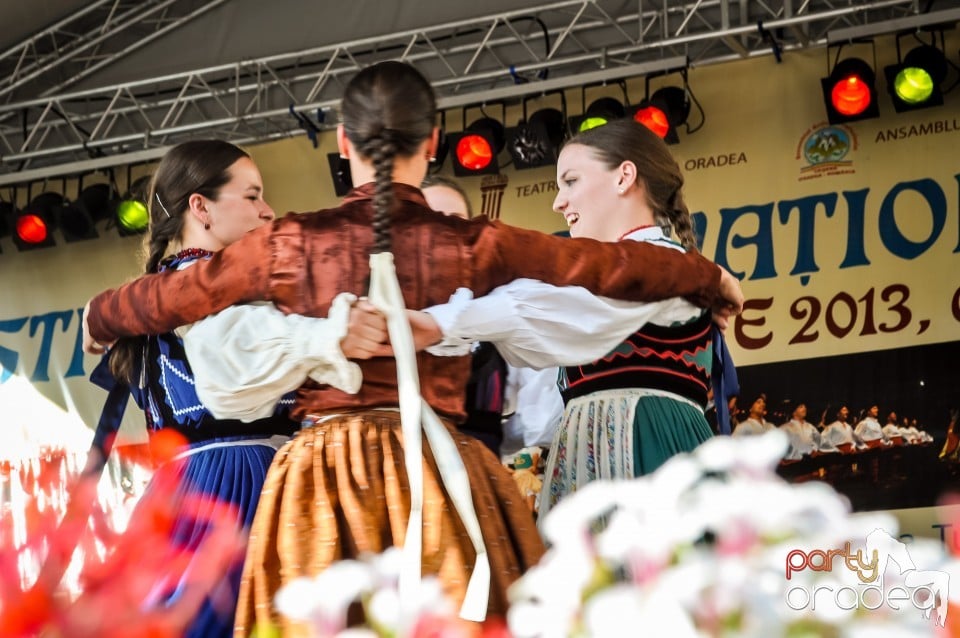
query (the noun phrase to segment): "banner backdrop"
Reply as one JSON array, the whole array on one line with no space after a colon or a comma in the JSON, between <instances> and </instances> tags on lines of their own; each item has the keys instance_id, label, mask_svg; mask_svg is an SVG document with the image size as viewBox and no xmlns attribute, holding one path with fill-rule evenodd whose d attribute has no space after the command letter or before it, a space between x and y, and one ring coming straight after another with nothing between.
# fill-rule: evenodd
<instances>
[{"instance_id":1,"label":"banner backdrop","mask_svg":"<svg viewBox=\"0 0 960 638\"><path fill-rule=\"evenodd\" d=\"M685 196L702 239L703 252L741 277L748 300L744 314L734 322L727 336L747 394L768 393L768 404L786 410L780 402L807 401L813 418L847 401L853 413L880 401L882 415L894 410L915 418L942 443L950 407L960 405L958 368L955 355L960 316L960 94L948 93L945 106L898 114L891 107L880 69L897 61L892 38L880 38L875 45L881 117L843 125L828 125L819 80L829 71L825 49L785 53L780 64L772 57L690 69L689 85L703 113L695 105L689 120L696 133L680 132L680 143L671 148L686 176ZM97 360L80 352L81 309L91 295L138 273L138 239L101 229L101 238L43 249L20 253L9 238L0 239L0 396L3 407L0 456L22 456L25 440L56 439L84 448L105 394L85 380ZM326 155L336 151L333 134L325 133L316 148L303 136L250 148L264 176L266 198L279 213L319 209L336 203ZM550 210L556 191L554 166L521 171L506 166L499 175L461 178L477 211L516 225L548 231L563 229L563 219ZM622 89L610 85L567 92L571 111L603 94L624 98ZM142 416L134 409L125 424L127 441L143 440ZM634 104L643 96L643 78L628 82L625 91ZM948 32L947 54L960 48L960 34ZM873 56L871 47L844 49L846 55ZM883 503L889 509L934 503ZM669 76L653 80L650 90L677 78ZM517 120L516 109L508 111L509 124Z\"/></svg>"}]
</instances>

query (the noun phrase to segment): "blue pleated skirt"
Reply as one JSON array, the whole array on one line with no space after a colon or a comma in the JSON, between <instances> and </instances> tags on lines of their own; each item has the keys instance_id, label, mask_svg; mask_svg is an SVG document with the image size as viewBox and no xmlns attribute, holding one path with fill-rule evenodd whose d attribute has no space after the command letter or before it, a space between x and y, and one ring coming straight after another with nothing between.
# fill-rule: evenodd
<instances>
[{"instance_id":1,"label":"blue pleated skirt","mask_svg":"<svg viewBox=\"0 0 960 638\"><path fill-rule=\"evenodd\" d=\"M169 489L157 486L175 484L174 493L165 499L173 509L172 541L177 548L191 554L201 547L210 529L209 519L204 512L204 505L231 504L231 514L236 516L237 529L246 535L254 516L267 470L276 452L275 448L265 444L250 444L254 437L219 437L192 444L188 453L160 467L148 486L142 503L155 503L157 499L150 499L151 490ZM203 602L198 613L182 635L191 638L228 638L232 637L236 603L243 566L243 554L239 553L229 568ZM183 592L178 585L163 597L167 604L174 603ZM189 500L200 503L200 507L179 508L177 504ZM138 508L132 516L147 514Z\"/></svg>"}]
</instances>

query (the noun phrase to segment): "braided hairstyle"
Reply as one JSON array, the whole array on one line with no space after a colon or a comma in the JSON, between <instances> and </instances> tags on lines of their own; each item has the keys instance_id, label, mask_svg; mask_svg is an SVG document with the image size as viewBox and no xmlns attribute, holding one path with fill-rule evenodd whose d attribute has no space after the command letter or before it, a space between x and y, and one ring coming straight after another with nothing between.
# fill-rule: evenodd
<instances>
[{"instance_id":1,"label":"braided hairstyle","mask_svg":"<svg viewBox=\"0 0 960 638\"><path fill-rule=\"evenodd\" d=\"M682 196L684 179L679 166L663 140L644 126L631 119L618 119L580 133L568 140L565 144L578 144L591 147L596 157L611 169L617 168L625 161L630 161L637 167L638 177L644 184L649 205L653 211L656 224L671 228L687 252L698 252L696 239L691 216Z\"/></svg>"},{"instance_id":2,"label":"braided hairstyle","mask_svg":"<svg viewBox=\"0 0 960 638\"><path fill-rule=\"evenodd\" d=\"M185 142L174 147L163 157L154 174L147 192L147 202L150 220L148 231L144 238L142 250L143 273L156 273L173 240L179 240L183 231L191 194L198 193L212 200L218 199L220 190L230 179L229 169L237 160L250 155L234 145L224 141L208 139ZM141 337L127 337L119 340L111 351L110 369L116 379L134 384L133 374L136 362L141 355L145 339Z\"/></svg>"},{"instance_id":3,"label":"braided hairstyle","mask_svg":"<svg viewBox=\"0 0 960 638\"><path fill-rule=\"evenodd\" d=\"M371 160L375 170L374 217L373 223L375 250L385 253L391 249L390 224L389 215L394 203L392 182L395 157L411 157L432 133L436 119L436 102L433 90L425 78L410 65L395 61L376 63L360 71L349 83L345 89L341 105L341 116L345 134L360 155Z\"/></svg>"}]
</instances>

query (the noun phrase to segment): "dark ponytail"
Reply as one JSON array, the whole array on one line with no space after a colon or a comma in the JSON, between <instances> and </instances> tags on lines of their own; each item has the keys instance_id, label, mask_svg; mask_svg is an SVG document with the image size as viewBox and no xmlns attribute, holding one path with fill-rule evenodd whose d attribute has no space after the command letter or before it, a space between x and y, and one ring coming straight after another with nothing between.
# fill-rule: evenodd
<instances>
[{"instance_id":1,"label":"dark ponytail","mask_svg":"<svg viewBox=\"0 0 960 638\"><path fill-rule=\"evenodd\" d=\"M143 273L156 273L173 242L182 236L191 194L197 193L214 200L218 199L220 188L230 180L229 168L242 157L249 157L247 153L232 144L217 140L197 140L180 144L168 151L156 169L147 194L150 223L142 245ZM146 341L144 337L126 337L117 341L110 353L110 369L116 379L132 384L139 380L132 378L142 356Z\"/></svg>"},{"instance_id":2,"label":"dark ponytail","mask_svg":"<svg viewBox=\"0 0 960 638\"><path fill-rule=\"evenodd\" d=\"M345 134L360 154L371 161L375 170L374 216L373 223L375 251L388 252L391 246L390 225L390 214L394 205L393 178L394 161L397 156L410 158L432 134L436 119L436 102L432 88L423 76L410 65L393 60L372 65L359 72L346 87L341 106L341 115Z\"/></svg>"}]
</instances>

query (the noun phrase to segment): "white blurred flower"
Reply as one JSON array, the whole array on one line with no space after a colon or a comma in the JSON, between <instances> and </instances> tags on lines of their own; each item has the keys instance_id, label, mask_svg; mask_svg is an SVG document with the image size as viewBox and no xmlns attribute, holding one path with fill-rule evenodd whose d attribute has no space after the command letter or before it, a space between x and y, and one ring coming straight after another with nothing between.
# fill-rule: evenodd
<instances>
[{"instance_id":1,"label":"white blurred flower","mask_svg":"<svg viewBox=\"0 0 960 638\"><path fill-rule=\"evenodd\" d=\"M405 608L402 604L398 590L398 581L401 551L392 547L379 555L368 554L361 556L359 560L344 560L335 563L315 578L298 578L281 589L275 599L277 610L285 616L308 623L312 629L312 635L317 638L404 638L415 635L419 621L427 617L442 621L449 619L459 624L454 605L444 594L439 579L425 576ZM348 606L358 600L363 606L365 626L346 628Z\"/></svg>"},{"instance_id":2,"label":"white blurred flower","mask_svg":"<svg viewBox=\"0 0 960 638\"><path fill-rule=\"evenodd\" d=\"M362 594L371 590L374 583L374 573L370 566L364 562L352 560L344 560L336 563L314 578L298 578L279 590L275 598L276 607L280 613L294 619L309 622L320 636L330 635L346 626L346 612L350 604Z\"/></svg>"},{"instance_id":3,"label":"white blurred flower","mask_svg":"<svg viewBox=\"0 0 960 638\"><path fill-rule=\"evenodd\" d=\"M668 635L672 638L698 638L699 634L686 611L671 597L656 590L644 592L638 588L623 584L604 589L586 602L584 608L584 626L586 635L607 638L632 638L641 633L652 635Z\"/></svg>"},{"instance_id":4,"label":"white blurred flower","mask_svg":"<svg viewBox=\"0 0 960 638\"><path fill-rule=\"evenodd\" d=\"M380 584L392 585L398 581L401 568L403 563L402 552L400 548L394 546L388 548L383 552L379 554L364 557L365 561L370 564Z\"/></svg>"},{"instance_id":5,"label":"white blurred flower","mask_svg":"<svg viewBox=\"0 0 960 638\"><path fill-rule=\"evenodd\" d=\"M536 600L523 600L512 604L509 608L507 614L507 621L514 638L566 638L576 635L574 629L576 622L576 607L561 608L550 606Z\"/></svg>"},{"instance_id":6,"label":"white blurred flower","mask_svg":"<svg viewBox=\"0 0 960 638\"><path fill-rule=\"evenodd\" d=\"M931 635L932 623L919 609L867 609L862 603L865 585L842 554L830 559L832 563L815 570L809 560L810 552L847 548L853 555L879 527L896 540L897 522L887 513L850 514L849 501L819 481L790 486L774 472L787 447L787 437L776 431L766 435L741 439L715 437L690 454L674 456L652 475L635 480L600 481L589 484L560 502L542 523L550 547L544 559L511 587L508 623L516 638L601 638L637 635L639 626L652 635L755 638L778 636L865 636L881 625L889 636ZM910 555L924 569L948 572L960 583L960 562L947 559L940 544L919 542ZM954 600L960 599L960 586L954 586ZM925 578L927 573L914 573L913 579Z\"/></svg>"}]
</instances>

